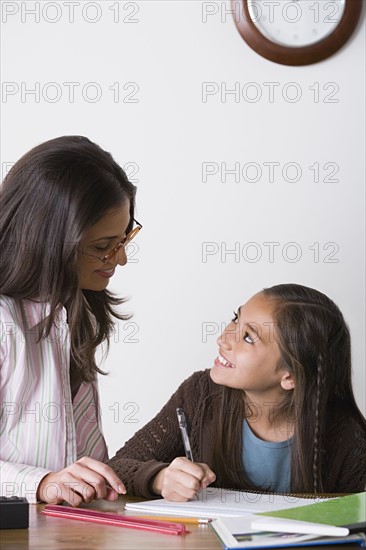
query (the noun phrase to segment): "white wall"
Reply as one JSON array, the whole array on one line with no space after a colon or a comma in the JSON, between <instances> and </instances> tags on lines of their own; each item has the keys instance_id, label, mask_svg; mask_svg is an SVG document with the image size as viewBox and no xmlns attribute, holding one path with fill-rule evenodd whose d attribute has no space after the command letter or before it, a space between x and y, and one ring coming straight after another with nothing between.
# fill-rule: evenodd
<instances>
[{"instance_id":1,"label":"white wall","mask_svg":"<svg viewBox=\"0 0 366 550\"><path fill-rule=\"evenodd\" d=\"M232 310L261 288L282 282L296 282L315 287L332 297L344 313L352 331L355 393L360 407L365 411L364 300L364 158L365 26L361 23L349 43L332 58L314 65L299 67L280 66L256 55L242 40L225 8L229 2L217 2L218 13L203 20L204 1L146 1L128 2L75 2L73 23L71 8L66 2L2 2L3 32L2 167L4 173L9 165L36 144L62 134L84 134L114 154L117 161L135 171L138 182L137 218L143 223L131 263L116 274L109 287L130 299L126 309L135 315L128 324L117 327L105 368L111 373L100 381L104 426L111 454L159 409L181 381L193 371L210 367L217 352L216 338L222 325L231 317ZM259 182L235 181L235 176L219 174L202 178L203 163L231 168L238 162L250 180L255 178L255 162L263 172ZM211 95L203 102L202 91L205 81L225 90L239 86L242 97ZM270 183L267 162L281 163ZM40 8L39 22L26 10ZM291 164L296 162L301 178L294 183L296 172ZM239 257L224 252L239 246ZM278 243L271 259L268 243ZM319 182L315 181L315 162L320 167ZM269 98L270 83L275 83L273 101ZM302 255L297 262L290 261L296 252ZM113 22L119 4L119 22ZM326 181L335 168L334 181ZM35 95L25 93L40 86ZM119 82L119 100L114 96ZM204 256L208 249L218 253Z\"/></svg>"}]
</instances>

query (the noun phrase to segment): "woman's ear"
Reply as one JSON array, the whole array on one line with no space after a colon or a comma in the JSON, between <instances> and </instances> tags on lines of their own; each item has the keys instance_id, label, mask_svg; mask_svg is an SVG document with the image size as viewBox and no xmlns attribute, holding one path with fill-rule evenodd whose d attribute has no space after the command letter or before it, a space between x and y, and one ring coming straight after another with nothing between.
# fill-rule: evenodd
<instances>
[{"instance_id":1,"label":"woman's ear","mask_svg":"<svg viewBox=\"0 0 366 550\"><path fill-rule=\"evenodd\" d=\"M290 372L286 371L285 371L281 379L280 383L282 388L286 390L293 390L295 387L295 383L293 375Z\"/></svg>"}]
</instances>

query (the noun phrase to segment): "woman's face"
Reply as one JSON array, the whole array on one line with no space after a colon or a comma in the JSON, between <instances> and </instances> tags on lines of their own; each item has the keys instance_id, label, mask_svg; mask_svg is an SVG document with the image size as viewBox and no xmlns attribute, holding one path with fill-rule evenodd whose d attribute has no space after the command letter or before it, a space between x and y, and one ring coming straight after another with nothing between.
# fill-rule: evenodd
<instances>
[{"instance_id":1,"label":"woman's face","mask_svg":"<svg viewBox=\"0 0 366 550\"><path fill-rule=\"evenodd\" d=\"M249 394L260 396L274 396L280 394L284 391L293 387L288 378L289 374L287 371L276 369L280 358L280 350L275 338L275 325L272 315L272 305L269 299L261 293L257 293L247 302L239 308L238 313L218 339L219 354L215 361L210 374L214 382L226 386L244 390Z\"/></svg>"},{"instance_id":2,"label":"woman's face","mask_svg":"<svg viewBox=\"0 0 366 550\"><path fill-rule=\"evenodd\" d=\"M95 224L86 231L81 242L81 252L78 264L78 272L79 288L87 290L101 291L107 287L110 278L114 275L115 269L118 264L123 266L127 263L127 259L124 246L121 246L116 253L105 264L98 258L102 258L108 254L122 239L126 235L126 230L130 221L130 203L127 201L121 205L108 212Z\"/></svg>"}]
</instances>

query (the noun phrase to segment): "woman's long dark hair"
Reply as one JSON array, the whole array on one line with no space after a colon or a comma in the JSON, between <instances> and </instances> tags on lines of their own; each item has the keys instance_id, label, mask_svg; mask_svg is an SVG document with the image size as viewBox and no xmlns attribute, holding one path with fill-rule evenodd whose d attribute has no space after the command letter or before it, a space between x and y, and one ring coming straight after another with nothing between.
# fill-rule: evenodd
<instances>
[{"instance_id":1,"label":"woman's long dark hair","mask_svg":"<svg viewBox=\"0 0 366 550\"><path fill-rule=\"evenodd\" d=\"M275 336L280 349L281 358L277 368L285 369L293 375L295 382L295 390L288 391L285 399L279 406L278 415L283 418L291 419L294 423L294 441L292 449L291 484L291 492L320 492L327 490L326 481L326 464L324 464L324 449L326 429L333 413L342 409L350 412L358 418L361 424L365 427L365 420L358 408L353 393L351 378L351 350L350 333L340 310L327 296L317 290L296 284L283 284L262 290L263 294L270 300L273 311L273 318L275 325ZM222 392L221 419L215 449L214 462L219 478L238 488L253 488L243 472L241 460L241 445L238 446L238 437L242 432L243 417L249 414L245 410L245 396L241 390L223 387ZM229 455L223 449L238 449L239 446L240 450Z\"/></svg>"},{"instance_id":2,"label":"woman's long dark hair","mask_svg":"<svg viewBox=\"0 0 366 550\"><path fill-rule=\"evenodd\" d=\"M12 168L4 180L0 192L0 293L19 300L26 299L50 303L50 315L42 325L39 337L48 337L60 307L66 307L71 341L71 366L85 382L95 379L96 372L102 372L95 363L95 348L108 338L113 326L112 317L123 319L129 318L115 311L115 307L125 302L106 290L99 291L81 290L78 286L77 267L80 242L85 231L108 212L128 201L130 205L130 222L127 232L132 228L135 198L135 187L129 181L124 171L114 160L111 155L85 137L79 136L63 136L43 143L25 154Z\"/></svg>"}]
</instances>

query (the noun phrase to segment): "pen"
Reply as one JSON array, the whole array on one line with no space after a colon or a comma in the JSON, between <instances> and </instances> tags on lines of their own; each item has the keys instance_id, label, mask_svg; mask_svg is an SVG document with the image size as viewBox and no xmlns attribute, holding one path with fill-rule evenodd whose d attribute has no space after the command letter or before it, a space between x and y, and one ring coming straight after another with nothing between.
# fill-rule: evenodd
<instances>
[{"instance_id":1,"label":"pen","mask_svg":"<svg viewBox=\"0 0 366 550\"><path fill-rule=\"evenodd\" d=\"M184 412L182 408L177 408L176 410L179 426L181 433L185 452L186 458L193 462L193 457L189 439L187 429L187 424L186 417Z\"/></svg>"},{"instance_id":2,"label":"pen","mask_svg":"<svg viewBox=\"0 0 366 550\"><path fill-rule=\"evenodd\" d=\"M193 462L194 462L191 447L187 429L187 423L185 414L182 408L176 408L177 415L179 427L180 428L185 452L186 458ZM199 500L196 492L195 496L196 500Z\"/></svg>"}]
</instances>

